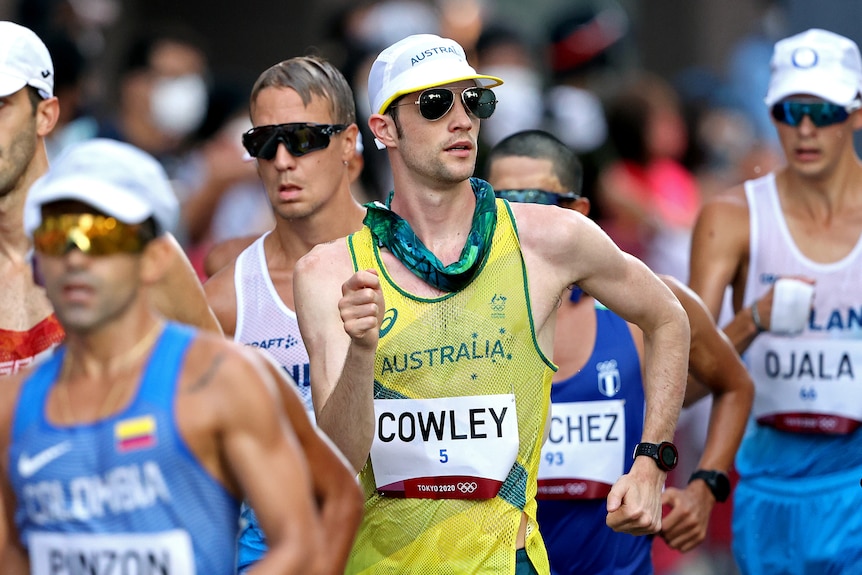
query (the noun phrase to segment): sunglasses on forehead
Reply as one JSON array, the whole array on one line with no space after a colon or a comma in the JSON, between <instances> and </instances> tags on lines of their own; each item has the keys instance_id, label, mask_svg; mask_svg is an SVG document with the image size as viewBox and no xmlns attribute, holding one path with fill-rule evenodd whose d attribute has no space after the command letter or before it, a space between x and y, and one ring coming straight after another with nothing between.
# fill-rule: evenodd
<instances>
[{"instance_id":1,"label":"sunglasses on forehead","mask_svg":"<svg viewBox=\"0 0 862 575\"><path fill-rule=\"evenodd\" d=\"M816 127L824 127L844 122L848 118L850 113L860 107L860 102L855 102L848 107L828 102L812 102L788 100L774 104L771 110L772 117L777 121L793 127L799 126L807 115Z\"/></svg>"},{"instance_id":2,"label":"sunglasses on forehead","mask_svg":"<svg viewBox=\"0 0 862 575\"><path fill-rule=\"evenodd\" d=\"M505 199L513 203L531 203L547 205L558 205L563 201L573 201L581 197L573 192L569 192L562 194L539 189L507 189L505 190L495 190L495 194L499 198Z\"/></svg>"},{"instance_id":3,"label":"sunglasses on forehead","mask_svg":"<svg viewBox=\"0 0 862 575\"><path fill-rule=\"evenodd\" d=\"M141 224L126 224L108 216L84 213L55 215L44 217L39 227L33 232L34 248L38 253L48 256L62 256L75 247L87 255L100 256L122 253L140 253L152 236L144 232Z\"/></svg>"},{"instance_id":4,"label":"sunglasses on forehead","mask_svg":"<svg viewBox=\"0 0 862 575\"><path fill-rule=\"evenodd\" d=\"M418 100L398 105L418 105L420 113L427 120L434 121L443 117L451 110L454 105L456 94L453 90L446 88L429 88L420 93ZM494 113L497 102L495 94L491 89L477 87L467 88L460 92L460 98L465 108L479 119L487 119Z\"/></svg>"},{"instance_id":5,"label":"sunglasses on forehead","mask_svg":"<svg viewBox=\"0 0 862 575\"><path fill-rule=\"evenodd\" d=\"M272 160L276 155L279 143L283 144L292 156L299 157L312 152L325 149L329 146L331 136L339 133L347 128L348 124L287 123L283 124L258 126L244 133L241 141L251 157L267 160Z\"/></svg>"}]
</instances>

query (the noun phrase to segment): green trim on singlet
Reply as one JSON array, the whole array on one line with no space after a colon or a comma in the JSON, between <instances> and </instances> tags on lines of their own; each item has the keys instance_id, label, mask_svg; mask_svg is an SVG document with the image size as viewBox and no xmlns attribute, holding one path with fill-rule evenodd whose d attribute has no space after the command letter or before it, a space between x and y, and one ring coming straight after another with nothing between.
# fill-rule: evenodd
<instances>
[{"instance_id":1,"label":"green trim on singlet","mask_svg":"<svg viewBox=\"0 0 862 575\"><path fill-rule=\"evenodd\" d=\"M376 379L374 382L374 399L410 399L409 397L394 390L388 388L379 383Z\"/></svg>"},{"instance_id":2,"label":"green trim on singlet","mask_svg":"<svg viewBox=\"0 0 862 575\"><path fill-rule=\"evenodd\" d=\"M526 470L521 464L516 461L513 466L512 469L498 492L497 496L523 511L526 505L526 499L525 495L527 487L527 481L528 475Z\"/></svg>"},{"instance_id":3,"label":"green trim on singlet","mask_svg":"<svg viewBox=\"0 0 862 575\"><path fill-rule=\"evenodd\" d=\"M522 268L522 279L526 295L526 304L533 342L536 350L546 365L556 373L559 368L555 363L543 353L537 339L535 324L532 311L529 282L527 274L526 265L523 261L523 252L521 252ZM520 246L520 238L516 220L511 210L511 206L507 199L498 199L498 207L501 203L505 208L508 214L515 235Z\"/></svg>"}]
</instances>

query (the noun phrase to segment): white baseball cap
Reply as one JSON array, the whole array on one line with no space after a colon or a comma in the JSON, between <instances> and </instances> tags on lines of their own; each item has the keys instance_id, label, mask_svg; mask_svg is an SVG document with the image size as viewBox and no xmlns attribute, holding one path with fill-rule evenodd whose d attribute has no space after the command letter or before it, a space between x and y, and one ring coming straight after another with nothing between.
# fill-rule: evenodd
<instances>
[{"instance_id":1,"label":"white baseball cap","mask_svg":"<svg viewBox=\"0 0 862 575\"><path fill-rule=\"evenodd\" d=\"M503 83L502 79L492 76L478 74L468 63L463 48L455 41L432 34L415 34L407 37L391 45L378 55L371 68L368 81L368 93L372 111L381 115L395 99L403 95L433 87L466 80L475 80L480 87L493 87Z\"/></svg>"},{"instance_id":2,"label":"white baseball cap","mask_svg":"<svg viewBox=\"0 0 862 575\"><path fill-rule=\"evenodd\" d=\"M49 98L53 96L54 81L54 68L48 49L35 33L29 29L9 21L0 21L0 97L12 94L28 85L37 89L43 98Z\"/></svg>"},{"instance_id":3,"label":"white baseball cap","mask_svg":"<svg viewBox=\"0 0 862 575\"><path fill-rule=\"evenodd\" d=\"M769 107L793 94L809 94L839 105L847 106L857 99L862 87L862 60L858 46L850 39L822 29L810 29L804 32L779 41L775 45L771 63L771 76L765 102Z\"/></svg>"},{"instance_id":4,"label":"white baseball cap","mask_svg":"<svg viewBox=\"0 0 862 575\"><path fill-rule=\"evenodd\" d=\"M41 224L41 208L44 204L64 200L75 200L91 206L101 212L127 224L138 224L152 217L157 224L157 233L174 232L179 220L179 203L164 169L155 158L134 146L114 140L97 138L71 145L52 165L49 171L32 185L28 193L25 210L25 226L29 235Z\"/></svg>"}]
</instances>

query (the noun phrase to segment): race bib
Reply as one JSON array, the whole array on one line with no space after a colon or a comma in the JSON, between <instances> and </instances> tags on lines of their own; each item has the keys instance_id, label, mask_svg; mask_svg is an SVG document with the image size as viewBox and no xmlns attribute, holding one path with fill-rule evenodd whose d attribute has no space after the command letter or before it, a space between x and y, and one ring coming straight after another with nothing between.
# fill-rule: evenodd
<instances>
[{"instance_id":1,"label":"race bib","mask_svg":"<svg viewBox=\"0 0 862 575\"><path fill-rule=\"evenodd\" d=\"M32 575L75 575L85 573L95 575L149 574L170 575L195 575L194 552L189 534L181 529L156 533L112 534L35 532L29 538L29 553Z\"/></svg>"},{"instance_id":2,"label":"race bib","mask_svg":"<svg viewBox=\"0 0 862 575\"><path fill-rule=\"evenodd\" d=\"M377 489L381 494L400 497L442 499L487 499L495 497L516 460L519 444L515 398L512 394L430 399L375 399L376 430L371 450L371 457Z\"/></svg>"},{"instance_id":3,"label":"race bib","mask_svg":"<svg viewBox=\"0 0 862 575\"><path fill-rule=\"evenodd\" d=\"M548 438L543 446L538 477L537 499L605 499L615 481L623 474L626 455L625 444L625 423L624 400L604 400L553 404Z\"/></svg>"},{"instance_id":4,"label":"race bib","mask_svg":"<svg viewBox=\"0 0 862 575\"><path fill-rule=\"evenodd\" d=\"M862 350L857 340L828 340L781 338L763 334L754 341L747 357L752 376L756 384L756 392L752 412L758 423L785 431L816 434L847 434L857 429L862 421L862 386L855 376L862 365Z\"/></svg>"}]
</instances>

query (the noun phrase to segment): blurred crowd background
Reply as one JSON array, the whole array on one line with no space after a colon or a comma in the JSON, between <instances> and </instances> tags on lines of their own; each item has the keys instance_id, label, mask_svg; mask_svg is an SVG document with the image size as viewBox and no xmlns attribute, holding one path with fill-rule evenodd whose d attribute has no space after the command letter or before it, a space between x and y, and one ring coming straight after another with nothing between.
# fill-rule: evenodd
<instances>
[{"instance_id":1,"label":"blurred crowd background","mask_svg":"<svg viewBox=\"0 0 862 575\"><path fill-rule=\"evenodd\" d=\"M381 49L411 33L433 32L460 42L477 71L502 77L497 113L482 124L477 176L483 176L483 151L510 133L530 128L546 128L572 147L585 163L584 192L593 202L595 216L616 242L655 269L687 281L689 234L702 200L740 181L766 173L782 160L764 101L774 41L812 27L826 28L862 43L862 3L857 0L393 0L221 0L0 0L0 18L29 26L46 41L55 63L56 93L61 101L61 120L48 145L53 157L69 143L99 135L125 140L153 154L165 165L183 204L182 242L204 278L203 258L214 243L237 236L263 232L271 226L271 211L252 163L244 159L239 136L248 129L247 98L257 74L281 60L308 52L324 56L340 67L354 88L360 127L368 144L357 150L358 175L353 192L361 202L382 198L391 190L386 154L375 149L364 121L369 112L365 83L370 63ZM680 557L656 541L655 560L658 575L735 573L728 547L730 505L716 506L710 539L695 552ZM684 463L697 461L708 405L685 412L680 424L681 464L671 481L685 481L692 469Z\"/></svg>"}]
</instances>

